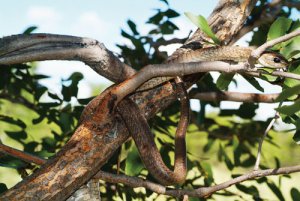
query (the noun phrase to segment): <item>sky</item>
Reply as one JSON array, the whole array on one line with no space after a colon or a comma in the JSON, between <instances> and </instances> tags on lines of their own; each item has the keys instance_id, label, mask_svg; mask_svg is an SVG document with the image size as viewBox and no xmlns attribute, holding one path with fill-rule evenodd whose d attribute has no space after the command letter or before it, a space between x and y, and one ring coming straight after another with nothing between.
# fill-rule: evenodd
<instances>
[{"instance_id":1,"label":"sky","mask_svg":"<svg viewBox=\"0 0 300 201\"><path fill-rule=\"evenodd\" d=\"M0 37L22 33L28 26L36 26L39 28L34 32L44 33L61 34L93 38L103 43L110 50L114 52L120 52L115 44L129 44L126 40L120 36L121 29L127 30L126 20L130 19L136 23L138 30L142 33L146 33L151 27L145 24L149 17L156 13L155 9L160 8L164 10L167 8L165 4L158 0L149 0L145 1L137 0L112 0L108 1L98 0L66 0L62 1L56 0L46 0L40 1L28 0L24 1L16 0L2 2L2 9L0 13ZM109 85L111 83L80 62L60 61L47 61L43 62L39 62L38 72L49 75L53 78L43 81L53 92L59 93L59 88L61 80L69 77L73 71L78 71L84 74L85 78L79 85L79 97L84 98L89 97L92 92L92 87L98 87L100 92L104 85ZM197 0L171 0L170 7L182 15L173 21L180 29L174 33L177 38L185 37L191 30L195 30L195 26L182 14L185 12L191 12L195 14L200 14L206 17L212 12L218 1L216 0ZM238 89L233 85L229 88L233 91L258 92L243 79L239 79L240 84ZM259 117L266 116L264 110L274 108L274 105L269 105L265 104L258 113ZM238 108L240 104L229 102L222 102L222 107L231 108ZM268 93L280 92L280 88L269 85ZM173 45L164 48L171 54L178 46ZM192 101L192 108L198 111L199 107L198 101ZM238 44L242 45L246 45L245 40L252 36L249 35ZM294 17L300 17L298 12Z\"/></svg>"}]
</instances>

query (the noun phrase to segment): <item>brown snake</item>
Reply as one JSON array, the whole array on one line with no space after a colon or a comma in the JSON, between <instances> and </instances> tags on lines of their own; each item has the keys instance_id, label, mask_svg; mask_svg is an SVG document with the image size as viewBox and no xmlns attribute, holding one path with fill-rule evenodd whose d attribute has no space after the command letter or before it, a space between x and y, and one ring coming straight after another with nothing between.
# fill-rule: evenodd
<instances>
[{"instance_id":1,"label":"brown snake","mask_svg":"<svg viewBox=\"0 0 300 201\"><path fill-rule=\"evenodd\" d=\"M186 155L185 134L188 123L188 113L189 111L187 95L185 90L182 84L178 84L179 93L181 102L181 110L182 114L180 119L178 128L176 132L175 143L175 158L174 171L169 170L164 163L154 142L153 135L151 132L146 120L140 113L138 108L131 100L123 100L124 97L135 90L136 90L137 86L142 84L148 79L153 77L142 78L147 75L145 72L141 71L140 72L120 84L114 86L107 90L100 101L96 99L87 106L82 115L84 117L93 113L96 106L108 108L103 111L108 109L109 113L113 112L115 107L119 104L124 111L119 111L119 113L125 122L127 127L135 142L144 164L153 177L157 179L161 183L165 185L180 184L185 181L186 173ZM179 63L205 61L225 60L237 62L246 61L252 50L252 48L235 47L213 47L211 48L201 49L181 55L170 62ZM259 58L258 62L268 67L279 68L287 67L287 61L280 55L272 52L266 52ZM157 79L151 79L139 88L140 89L145 90L156 86L173 78L174 77L164 77Z\"/></svg>"},{"instance_id":2,"label":"brown snake","mask_svg":"<svg viewBox=\"0 0 300 201\"><path fill-rule=\"evenodd\" d=\"M140 112L138 106L134 102L127 99L127 107L124 107L123 106L123 111L119 111L119 113L122 117L136 145L141 156L143 162L152 176L162 184L165 185L180 184L184 183L186 176L187 169L186 166L186 149L185 136L187 128L189 121L189 102L188 98L187 93L182 82L177 82L178 95L180 99L181 106L180 108L181 114L175 136L175 154L174 171L169 170L169 169L164 163L158 149L157 148L154 141L154 136L151 131L146 119ZM119 104L123 105L124 101ZM126 108L125 112L124 108Z\"/></svg>"}]
</instances>

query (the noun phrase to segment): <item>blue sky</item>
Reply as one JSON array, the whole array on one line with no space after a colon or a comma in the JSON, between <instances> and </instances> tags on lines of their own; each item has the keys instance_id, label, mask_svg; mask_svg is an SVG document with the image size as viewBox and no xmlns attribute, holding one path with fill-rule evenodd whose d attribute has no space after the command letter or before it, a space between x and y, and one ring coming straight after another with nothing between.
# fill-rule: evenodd
<instances>
[{"instance_id":1,"label":"blue sky","mask_svg":"<svg viewBox=\"0 0 300 201\"><path fill-rule=\"evenodd\" d=\"M115 52L119 51L115 44L129 43L125 39L120 36L120 30L127 28L126 21L130 19L137 23L138 28L141 33L146 33L151 27L144 22L157 11L153 10L157 8L165 9L166 7L164 3L158 0L149 0L145 1L139 0L112 0L108 1L94 0L66 0L62 1L56 0L46 0L40 1L28 0L24 1L16 0L2 2L2 9L0 13L0 37L15 34L21 33L28 27L34 25L39 27L35 32L41 32L89 37L104 43L107 48ZM91 85L99 88L98 92L105 85L111 84L107 80L101 77L89 68L80 62L58 61L39 62L38 72L52 76L52 79L44 80L43 84L47 85L55 93L59 93L60 82L62 78L67 78L73 71L79 71L85 75L85 79L80 82L79 91L79 96L83 98L91 96ZM170 0L170 7L174 9L181 14L185 12L191 12L196 14L200 14L206 17L212 12L218 1L216 0L183 0ZM191 30L195 30L195 26L183 15L173 20L180 30L175 33L175 37L185 37ZM239 79L240 82L238 90L232 84L231 90L235 91L258 92L243 80ZM268 89L268 93L277 92L281 90L279 88L269 85ZM239 104L228 103L224 102L221 106L238 108ZM170 53L179 46L173 45L164 48ZM294 12L293 18L299 18L299 12ZM195 109L199 109L198 104L191 104ZM245 40L239 44L246 45ZM266 105L265 108L274 106Z\"/></svg>"}]
</instances>

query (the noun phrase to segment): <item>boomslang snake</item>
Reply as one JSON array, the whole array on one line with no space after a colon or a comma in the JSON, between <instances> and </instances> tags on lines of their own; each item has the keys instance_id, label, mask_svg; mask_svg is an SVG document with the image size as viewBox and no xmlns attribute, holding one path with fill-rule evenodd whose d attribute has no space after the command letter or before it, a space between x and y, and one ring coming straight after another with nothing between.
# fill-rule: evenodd
<instances>
[{"instance_id":1,"label":"boomslang snake","mask_svg":"<svg viewBox=\"0 0 300 201\"><path fill-rule=\"evenodd\" d=\"M137 106L131 101L126 99L119 104L126 112L117 110L124 120L128 130L132 136L137 146L144 164L150 173L161 183L165 185L169 185L181 183L185 182L186 168L185 160L186 155L185 142L184 138L187 126L188 116L188 103L187 98L182 94L185 94L184 90L181 85L177 85L180 93L179 93L181 101L181 111L185 112L181 117L175 139L175 163L174 172L170 171L163 162L154 142L153 136L145 118L140 113ZM98 110L108 111L108 115L113 114L114 109L123 98L138 88L138 90L145 90L156 86L173 78L171 77L164 77L157 79L155 78L147 81L145 77L144 85L142 81L138 81L142 86L139 88L131 83L137 83L133 81L139 73L125 81L106 90L102 95L90 102L82 113L82 117L85 119L93 114L96 108ZM221 60L237 62L242 62L247 60L253 48L235 47L212 47L189 52L183 54L168 62L169 63L179 63L205 61L217 61ZM288 64L287 60L279 54L271 52L264 52L258 60L259 63L267 67L276 68L285 68Z\"/></svg>"}]
</instances>

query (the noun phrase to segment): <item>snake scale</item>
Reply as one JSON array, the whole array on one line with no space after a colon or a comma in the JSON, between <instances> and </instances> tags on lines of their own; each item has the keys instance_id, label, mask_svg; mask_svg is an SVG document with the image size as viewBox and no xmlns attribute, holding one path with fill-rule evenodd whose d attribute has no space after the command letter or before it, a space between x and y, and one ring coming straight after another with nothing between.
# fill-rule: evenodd
<instances>
[{"instance_id":1,"label":"snake scale","mask_svg":"<svg viewBox=\"0 0 300 201\"><path fill-rule=\"evenodd\" d=\"M162 184L167 185L180 184L185 181L186 171L186 155L185 134L188 123L188 113L189 111L187 95L183 85L179 83L177 84L178 92L181 102L181 116L175 139L175 158L174 171L169 170L164 163L154 142L153 136L145 118L139 111L138 106L128 99L123 100L127 95L133 92L138 88L138 90L146 90L154 87L173 78L174 77L164 77L151 79L140 86L141 87L130 88L131 83L139 73L125 81L108 89L105 96L100 100L96 98L91 102L87 106L81 115L84 117L93 113L96 107L100 105L109 107L108 110L112 112L118 104L123 105L122 108L126 111L119 111L117 110L125 122L128 130L135 142L145 166L155 179L159 181ZM189 52L183 54L168 62L169 63L179 63L205 61L220 61L243 62L247 60L251 53L252 48L238 47L212 47ZM272 52L264 52L258 60L261 65L272 68L285 68L288 64L287 60L279 54ZM101 102L107 102L107 104L101 104Z\"/></svg>"}]
</instances>

